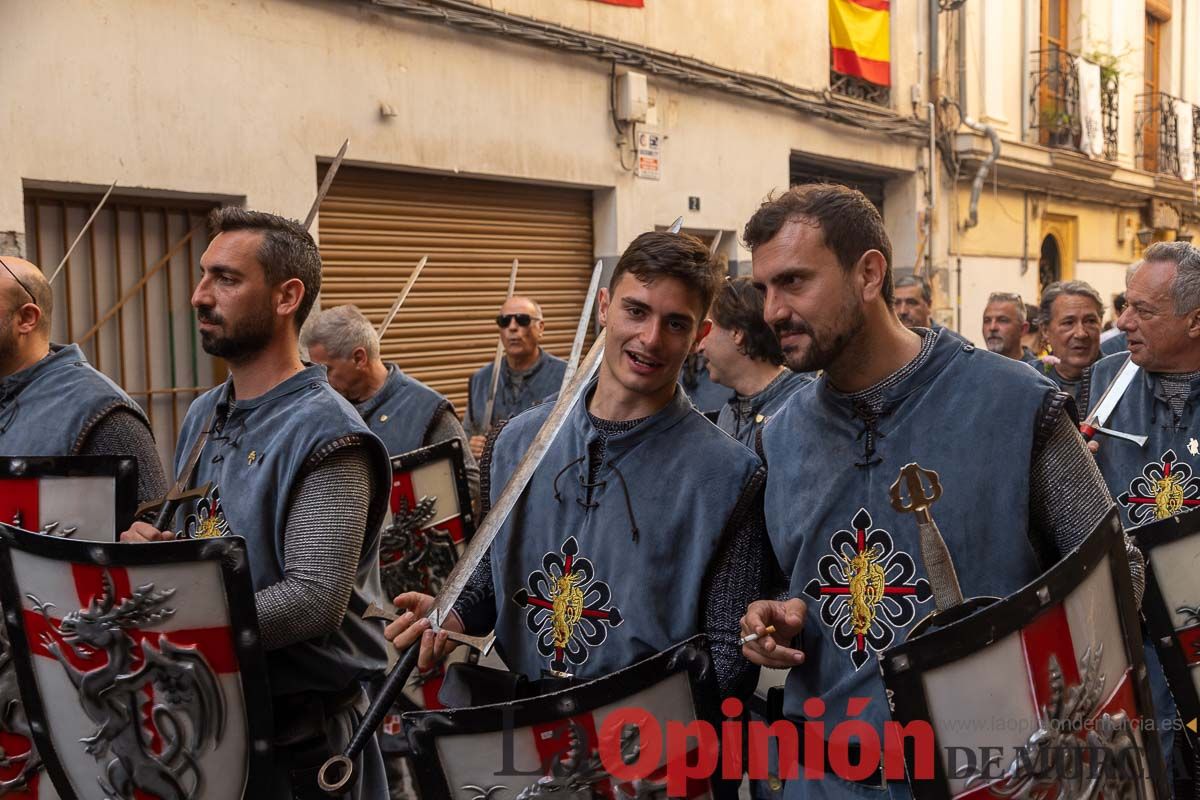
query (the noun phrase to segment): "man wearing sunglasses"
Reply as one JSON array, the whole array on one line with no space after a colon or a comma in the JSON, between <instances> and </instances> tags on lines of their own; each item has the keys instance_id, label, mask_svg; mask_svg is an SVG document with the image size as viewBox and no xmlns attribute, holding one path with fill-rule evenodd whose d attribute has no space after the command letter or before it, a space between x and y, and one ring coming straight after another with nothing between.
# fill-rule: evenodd
<instances>
[{"instance_id":1,"label":"man wearing sunglasses","mask_svg":"<svg viewBox=\"0 0 1200 800\"><path fill-rule=\"evenodd\" d=\"M541 402L558 391L566 368L564 361L544 351L539 345L545 331L541 307L531 298L513 296L504 303L496 320L504 353L490 419L484 419L492 383L493 364L488 364L473 374L470 380L465 428L470 436L471 450L476 459L481 457L487 433L497 424Z\"/></svg>"},{"instance_id":2,"label":"man wearing sunglasses","mask_svg":"<svg viewBox=\"0 0 1200 800\"><path fill-rule=\"evenodd\" d=\"M78 345L57 345L50 342L53 295L49 284L38 266L19 258L0 257L0 456L120 455L137 457L139 503L161 497L167 486L148 420L135 402L115 383L91 366Z\"/></svg>"}]
</instances>

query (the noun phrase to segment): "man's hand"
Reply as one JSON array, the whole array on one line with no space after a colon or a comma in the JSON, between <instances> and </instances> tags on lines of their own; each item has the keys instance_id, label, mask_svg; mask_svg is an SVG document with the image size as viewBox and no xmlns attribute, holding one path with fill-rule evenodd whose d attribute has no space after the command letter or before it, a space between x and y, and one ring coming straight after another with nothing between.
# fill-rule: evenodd
<instances>
[{"instance_id":1,"label":"man's hand","mask_svg":"<svg viewBox=\"0 0 1200 800\"><path fill-rule=\"evenodd\" d=\"M1093 454L1097 454L1100 448L1099 442L1092 440L1087 442L1087 449Z\"/></svg>"},{"instance_id":2,"label":"man's hand","mask_svg":"<svg viewBox=\"0 0 1200 800\"><path fill-rule=\"evenodd\" d=\"M472 454L478 462L482 457L486 441L486 436L482 435L477 435L469 438L469 446Z\"/></svg>"},{"instance_id":3,"label":"man's hand","mask_svg":"<svg viewBox=\"0 0 1200 800\"><path fill-rule=\"evenodd\" d=\"M757 633L759 638L742 646L743 655L751 662L760 666L787 669L804 662L805 656L802 651L784 646L779 642L789 642L802 630L806 612L806 604L797 597L786 601L760 600L750 604L740 623L742 637ZM774 634L767 634L766 628L773 625L775 629Z\"/></svg>"},{"instance_id":4,"label":"man's hand","mask_svg":"<svg viewBox=\"0 0 1200 800\"><path fill-rule=\"evenodd\" d=\"M139 521L133 523L130 529L121 533L120 541L124 543L141 543L163 541L169 541L176 538L176 534L172 531L162 531L155 528L151 524Z\"/></svg>"},{"instance_id":5,"label":"man's hand","mask_svg":"<svg viewBox=\"0 0 1200 800\"><path fill-rule=\"evenodd\" d=\"M417 668L422 672L432 669L447 657L459 644L447 638L447 631L463 632L461 623L456 614L451 614L443 621L441 631L434 633L428 616L436 598L417 592L410 592L397 596L394 600L395 606L405 612L385 628L384 634L401 652L420 639L420 649Z\"/></svg>"}]
</instances>

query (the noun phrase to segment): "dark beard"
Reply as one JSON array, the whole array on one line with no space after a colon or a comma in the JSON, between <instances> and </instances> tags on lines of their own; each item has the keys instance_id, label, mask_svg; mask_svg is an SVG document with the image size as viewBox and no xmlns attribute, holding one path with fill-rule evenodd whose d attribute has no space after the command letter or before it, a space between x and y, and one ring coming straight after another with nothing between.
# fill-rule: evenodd
<instances>
[{"instance_id":1,"label":"dark beard","mask_svg":"<svg viewBox=\"0 0 1200 800\"><path fill-rule=\"evenodd\" d=\"M273 317L265 308L234 325L228 326L229 332L224 336L209 332L201 331L201 344L206 353L233 363L242 361L262 351L270 342L273 336ZM198 319L224 325L226 320L213 314L212 310L202 306L198 311Z\"/></svg>"},{"instance_id":2,"label":"dark beard","mask_svg":"<svg viewBox=\"0 0 1200 800\"><path fill-rule=\"evenodd\" d=\"M776 326L776 332L779 337L792 332L808 334L811 344L805 351L784 351L785 360L790 370L801 373L828 369L842 354L848 345L859 333L865 324L865 314L862 307L849 297L838 319L843 323L825 335L818 337L807 323L792 325L785 324Z\"/></svg>"}]
</instances>

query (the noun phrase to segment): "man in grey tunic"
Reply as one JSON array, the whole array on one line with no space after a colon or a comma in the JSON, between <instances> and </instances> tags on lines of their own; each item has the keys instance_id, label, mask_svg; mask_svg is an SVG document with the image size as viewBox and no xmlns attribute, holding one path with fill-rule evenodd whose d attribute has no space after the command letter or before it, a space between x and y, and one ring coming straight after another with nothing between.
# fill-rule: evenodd
<instances>
[{"instance_id":1,"label":"man in grey tunic","mask_svg":"<svg viewBox=\"0 0 1200 800\"><path fill-rule=\"evenodd\" d=\"M496 320L504 350L490 419L484 419L487 412L488 396L492 386L493 364L487 364L470 377L467 412L464 425L470 435L471 450L477 459L481 457L487 434L498 424L539 403L558 392L566 367L565 361L546 352L539 346L545 331L541 307L533 299L514 295L504 303Z\"/></svg>"},{"instance_id":2,"label":"man in grey tunic","mask_svg":"<svg viewBox=\"0 0 1200 800\"><path fill-rule=\"evenodd\" d=\"M810 381L810 377L795 373L783 365L783 354L775 334L763 319L763 298L749 277L744 276L724 282L711 307L712 329L699 346L709 361L709 372L714 381L735 391L735 395L721 407L717 422L719 428L753 449L757 430L793 393Z\"/></svg>"},{"instance_id":3,"label":"man in grey tunic","mask_svg":"<svg viewBox=\"0 0 1200 800\"><path fill-rule=\"evenodd\" d=\"M757 456L716 429L696 410L676 382L680 365L708 331L705 314L717 287L716 267L702 242L688 235L659 232L640 235L625 251L599 298L600 319L609 336L598 374L572 411L444 627L482 634L494 628L506 665L531 679L562 673L585 679L610 674L700 632L707 632L721 695L749 695L757 672L740 654L737 636L739 609L777 572L762 531L760 489L763 476ZM552 407L546 403L510 420L490 439L483 463L484 500L495 500ZM445 632L434 635L425 617L433 598L410 592L395 601L409 610L385 632L402 649L422 637L419 667L425 669L448 650ZM555 611L547 596L547 575L563 568L570 572L587 599L581 618ZM673 491L663 493L663 480L672 481Z\"/></svg>"},{"instance_id":4,"label":"man in grey tunic","mask_svg":"<svg viewBox=\"0 0 1200 800\"><path fill-rule=\"evenodd\" d=\"M139 406L115 383L91 366L79 346L51 344L52 290L40 269L28 261L9 257L0 259L0 456L106 455L134 456L138 462L138 503L160 498L166 486L161 464L148 421Z\"/></svg>"},{"instance_id":5,"label":"man in grey tunic","mask_svg":"<svg viewBox=\"0 0 1200 800\"><path fill-rule=\"evenodd\" d=\"M367 703L360 685L381 673L388 659L379 627L361 613L379 593L378 531L387 503L390 475L386 451L350 404L329 386L324 367L304 364L299 358L298 334L320 288L321 262L315 243L301 224L272 215L229 207L215 210L209 219L214 239L200 260L201 276L192 297L205 351L229 363L230 379L196 399L185 418L177 449L177 472L203 430L210 429L192 485L213 484L209 495L181 509L174 525L190 536L239 535L246 539L259 625L267 660L275 718L275 782L272 798L320 797L315 778L322 760L345 746ZM386 800L388 793L378 743L372 738L355 769L361 777L352 794L356 800ZM174 534L137 522L121 540L143 542L174 538Z\"/></svg>"},{"instance_id":6,"label":"man in grey tunic","mask_svg":"<svg viewBox=\"0 0 1200 800\"><path fill-rule=\"evenodd\" d=\"M846 719L850 697L870 700L857 719L873 725L879 738L889 710L874 656L906 634L933 607L915 525L891 506L889 490L904 465L913 461L940 474L943 490L937 517L966 596L1004 596L1023 586L1089 535L1111 506L1110 495L1078 431L1072 400L1026 365L974 347L949 330L906 329L892 312L891 245L877 210L862 193L837 185L799 186L763 204L748 223L743 237L753 252L754 281L765 291L765 318L774 326L791 369L825 371L813 385L797 393L761 430L761 453L770 471L764 498L768 531L776 554L790 582L783 599L763 599L748 606L742 632L762 636L742 649L755 664L790 669L784 695L784 715L801 725L805 700L819 697L827 711L821 720L828 732ZM820 566L840 558L839 541L870 535L875 554L886 567L878 596L844 584ZM895 797L908 797L907 784L882 783L879 774L855 784L828 774L824 780L788 780L786 798L879 797L883 787ZM1145 571L1136 547L1125 542L1139 597ZM904 597L884 610L878 606L886 587L906 587Z\"/></svg>"},{"instance_id":7,"label":"man in grey tunic","mask_svg":"<svg viewBox=\"0 0 1200 800\"><path fill-rule=\"evenodd\" d=\"M301 343L307 349L310 360L327 368L329 384L355 406L368 426L383 442L390 456L397 456L422 447L453 439L461 441L472 502L478 503L479 483L478 463L470 449L468 439L451 403L446 397L402 371L396 363L381 361L379 334L358 308L351 304L324 310L315 315L302 330Z\"/></svg>"}]
</instances>

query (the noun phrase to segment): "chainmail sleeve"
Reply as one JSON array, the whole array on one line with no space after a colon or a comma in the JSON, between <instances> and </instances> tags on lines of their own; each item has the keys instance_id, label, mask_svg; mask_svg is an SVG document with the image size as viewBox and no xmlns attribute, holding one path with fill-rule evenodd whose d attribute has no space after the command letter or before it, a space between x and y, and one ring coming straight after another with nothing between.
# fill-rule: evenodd
<instances>
[{"instance_id":1,"label":"chainmail sleeve","mask_svg":"<svg viewBox=\"0 0 1200 800\"><path fill-rule=\"evenodd\" d=\"M138 504L160 500L166 493L167 485L164 472L152 434L146 423L130 410L118 407L94 424L80 448L79 455L131 456L137 458Z\"/></svg>"},{"instance_id":2,"label":"chainmail sleeve","mask_svg":"<svg viewBox=\"0 0 1200 800\"><path fill-rule=\"evenodd\" d=\"M480 489L480 467L470 449L468 436L451 407L447 404L436 416L425 436L424 444L429 445L453 439L457 439L461 443L471 500L473 508L478 508Z\"/></svg>"},{"instance_id":3,"label":"chainmail sleeve","mask_svg":"<svg viewBox=\"0 0 1200 800\"><path fill-rule=\"evenodd\" d=\"M758 668L744 657L739 643L741 618L749 604L764 597L777 582L778 566L767 538L762 498L767 470L760 467L748 481L727 524L721 547L709 569L703 588L702 624L709 641L709 647L721 696L736 696L746 699L753 691L758 678Z\"/></svg>"},{"instance_id":4,"label":"chainmail sleeve","mask_svg":"<svg viewBox=\"0 0 1200 800\"><path fill-rule=\"evenodd\" d=\"M264 648L269 651L326 635L337 629L345 615L354 586L366 528L372 489L372 471L368 453L362 445L354 445L335 451L306 473L292 490L283 542L283 580L256 593L255 600Z\"/></svg>"},{"instance_id":5,"label":"chainmail sleeve","mask_svg":"<svg viewBox=\"0 0 1200 800\"><path fill-rule=\"evenodd\" d=\"M1052 394L1047 403L1035 442L1035 450L1030 479L1030 522L1035 534L1044 542L1052 545L1055 556L1061 557L1079 545L1095 528L1107 513L1113 502L1104 480L1075 423L1071 408ZM1145 564L1141 553L1126 534L1124 540L1136 601L1140 608L1145 583Z\"/></svg>"}]
</instances>

